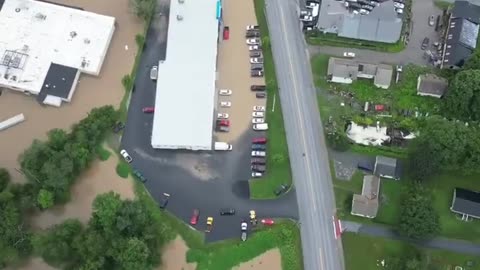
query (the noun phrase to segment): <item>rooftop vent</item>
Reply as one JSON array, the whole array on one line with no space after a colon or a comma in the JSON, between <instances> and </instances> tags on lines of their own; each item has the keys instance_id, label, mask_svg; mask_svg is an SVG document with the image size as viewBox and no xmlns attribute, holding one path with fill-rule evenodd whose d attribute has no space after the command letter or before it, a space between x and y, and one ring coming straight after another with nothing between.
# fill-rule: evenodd
<instances>
[{"instance_id":1,"label":"rooftop vent","mask_svg":"<svg viewBox=\"0 0 480 270\"><path fill-rule=\"evenodd\" d=\"M176 17L178 21L182 21L183 20L183 16L181 15L177 15L177 17Z\"/></svg>"},{"instance_id":2,"label":"rooftop vent","mask_svg":"<svg viewBox=\"0 0 480 270\"><path fill-rule=\"evenodd\" d=\"M178 0L179 3L182 4L186 1L184 0Z\"/></svg>"},{"instance_id":3,"label":"rooftop vent","mask_svg":"<svg viewBox=\"0 0 480 270\"><path fill-rule=\"evenodd\" d=\"M34 16L38 19L41 20L45 20L46 19L46 15L45 15L41 13L38 13Z\"/></svg>"},{"instance_id":4,"label":"rooftop vent","mask_svg":"<svg viewBox=\"0 0 480 270\"><path fill-rule=\"evenodd\" d=\"M85 38L84 41L85 44L90 44L91 41L89 40L91 39Z\"/></svg>"}]
</instances>

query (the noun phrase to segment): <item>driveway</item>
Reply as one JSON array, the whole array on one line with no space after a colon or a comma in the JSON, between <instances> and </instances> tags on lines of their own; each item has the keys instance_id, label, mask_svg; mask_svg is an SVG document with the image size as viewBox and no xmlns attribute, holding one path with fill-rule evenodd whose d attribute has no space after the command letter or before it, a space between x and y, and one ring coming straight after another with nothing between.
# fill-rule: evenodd
<instances>
[{"instance_id":1,"label":"driveway","mask_svg":"<svg viewBox=\"0 0 480 270\"><path fill-rule=\"evenodd\" d=\"M350 51L356 54L356 59L360 61L364 61L372 63L385 63L394 65L399 64L408 64L410 63L425 66L428 64L427 60L423 58L424 52L421 48L421 44L425 36L429 38L431 44L439 39L439 33L435 31L435 27L428 25L428 19L430 15L438 16L443 12L435 6L432 0L413 0L411 9L413 15L412 22L413 28L410 36L410 40L406 48L402 51L398 53L385 53L362 49L345 48L326 46L315 46L309 45L309 51L311 56L319 53L337 56L342 56L344 51Z\"/></svg>"},{"instance_id":2,"label":"driveway","mask_svg":"<svg viewBox=\"0 0 480 270\"><path fill-rule=\"evenodd\" d=\"M172 194L167 210L179 218L188 223L194 208L200 209L199 230L204 230L207 216L214 216L214 230L206 236L207 241L214 241L235 237L239 237L241 219L248 218L248 210L255 209L259 218L266 217L282 217L294 219L298 218L295 192L290 192L286 195L276 200L254 201L249 199L248 182L250 175L250 140L254 136L253 131L249 130L237 138L233 143L236 147L230 152L196 152L161 150L152 149L150 141L151 137L153 115L142 114L141 108L154 105L155 95L155 83L149 79L149 69L158 63L159 59L165 59L168 13L167 8L157 14L152 23L146 37L146 45L140 62L135 84L135 90L132 95L129 106L128 117L122 140L122 147L128 151L134 160L131 165L140 170L147 178L146 186L154 199L158 201L162 198L162 193L166 192ZM218 215L221 207L231 207L236 209L238 215L227 217Z\"/></svg>"}]
</instances>

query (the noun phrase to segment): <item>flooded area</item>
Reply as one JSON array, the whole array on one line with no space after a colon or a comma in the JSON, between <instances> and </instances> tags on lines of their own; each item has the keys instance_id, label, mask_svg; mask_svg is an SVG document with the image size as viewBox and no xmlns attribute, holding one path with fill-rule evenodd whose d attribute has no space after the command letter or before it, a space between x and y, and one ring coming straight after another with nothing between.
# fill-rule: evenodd
<instances>
[{"instance_id":1,"label":"flooded area","mask_svg":"<svg viewBox=\"0 0 480 270\"><path fill-rule=\"evenodd\" d=\"M275 248L268 251L262 254L247 262L243 263L238 266L233 268L232 270L262 270L266 269L273 270L282 270L281 261L281 255L279 249Z\"/></svg>"},{"instance_id":2,"label":"flooded area","mask_svg":"<svg viewBox=\"0 0 480 270\"><path fill-rule=\"evenodd\" d=\"M132 69L136 52L135 35L143 31L143 24L131 11L128 0L106 0L102 1L86 0L51 0L55 2L80 7L88 11L115 17L116 21L116 28L108 51L99 76L95 77L81 74L77 88L70 103L65 103L59 108L39 105L34 96L29 96L10 90L3 90L0 100L0 121L21 113L25 115L26 121L6 130L0 132L0 147L2 154L0 158L1 166L7 168L15 182L22 182L24 177L14 169L19 167L18 157L32 142L35 138L43 140L46 136L46 132L54 128L68 128L73 124L85 117L92 108L110 104L118 107L125 91L120 80L125 75L130 73Z\"/></svg>"}]
</instances>

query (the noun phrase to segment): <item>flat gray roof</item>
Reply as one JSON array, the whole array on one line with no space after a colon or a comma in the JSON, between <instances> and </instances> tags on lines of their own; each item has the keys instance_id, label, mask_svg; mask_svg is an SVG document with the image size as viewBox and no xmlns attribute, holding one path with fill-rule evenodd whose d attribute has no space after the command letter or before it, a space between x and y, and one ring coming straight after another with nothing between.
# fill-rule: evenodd
<instances>
[{"instance_id":1,"label":"flat gray roof","mask_svg":"<svg viewBox=\"0 0 480 270\"><path fill-rule=\"evenodd\" d=\"M171 0L166 59L158 64L158 75L155 104L155 110L151 142L153 148L167 149L212 150L212 143L213 121L218 37L217 0L186 0L181 3L177 0Z\"/></svg>"}]
</instances>

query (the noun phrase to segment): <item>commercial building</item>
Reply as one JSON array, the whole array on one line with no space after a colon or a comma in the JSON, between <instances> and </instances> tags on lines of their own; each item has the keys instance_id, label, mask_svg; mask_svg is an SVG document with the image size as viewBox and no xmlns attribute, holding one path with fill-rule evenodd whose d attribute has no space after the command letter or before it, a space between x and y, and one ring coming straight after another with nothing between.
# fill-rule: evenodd
<instances>
[{"instance_id":1,"label":"commercial building","mask_svg":"<svg viewBox=\"0 0 480 270\"><path fill-rule=\"evenodd\" d=\"M219 29L221 25L222 9L221 2L214 0L199 0L193 1L171 0L166 58L158 64L158 76L156 92L155 109L151 142L153 148L166 149L211 150L212 146L213 118L215 106L215 93L217 52Z\"/></svg>"},{"instance_id":2,"label":"commercial building","mask_svg":"<svg viewBox=\"0 0 480 270\"><path fill-rule=\"evenodd\" d=\"M19 91L29 95L37 95L37 100L41 103L56 106L60 106L63 100L69 102L73 95L80 73L86 73L92 75L99 75L106 54L115 28L115 18L96 14L79 9L33 0L0 0L0 87Z\"/></svg>"}]
</instances>

